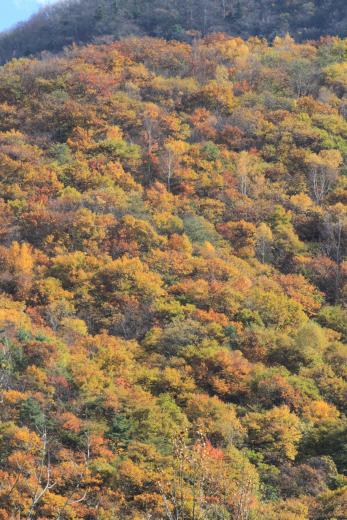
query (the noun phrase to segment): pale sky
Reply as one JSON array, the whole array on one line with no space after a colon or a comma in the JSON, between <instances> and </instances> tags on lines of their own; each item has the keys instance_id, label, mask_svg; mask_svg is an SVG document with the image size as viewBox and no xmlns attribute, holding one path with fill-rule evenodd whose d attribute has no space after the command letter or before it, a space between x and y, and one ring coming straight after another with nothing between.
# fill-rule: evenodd
<instances>
[{"instance_id":1,"label":"pale sky","mask_svg":"<svg viewBox=\"0 0 347 520\"><path fill-rule=\"evenodd\" d=\"M53 3L58 0L0 0L0 31L2 31L10 28L19 22L24 21L27 19L41 7L46 4Z\"/></svg>"}]
</instances>

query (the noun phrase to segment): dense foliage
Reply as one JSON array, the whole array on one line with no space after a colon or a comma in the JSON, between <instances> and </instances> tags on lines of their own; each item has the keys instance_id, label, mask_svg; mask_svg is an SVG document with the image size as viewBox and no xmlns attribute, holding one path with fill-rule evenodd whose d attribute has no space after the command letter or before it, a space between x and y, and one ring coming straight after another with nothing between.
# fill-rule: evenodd
<instances>
[{"instance_id":1,"label":"dense foliage","mask_svg":"<svg viewBox=\"0 0 347 520\"><path fill-rule=\"evenodd\" d=\"M59 2L45 7L25 23L21 24L14 29L0 35L0 61L4 62L13 57L25 56L43 51L58 51L68 44L90 42L94 39L106 35L117 38L129 35L143 35L160 37L190 42L195 32L205 35L211 32L223 32L242 37L257 36L273 39L276 35L283 36L288 32L298 41L317 39L321 36L334 34L343 37L347 37L347 17L346 0L169 0L60 0Z\"/></svg>"},{"instance_id":2,"label":"dense foliage","mask_svg":"<svg viewBox=\"0 0 347 520\"><path fill-rule=\"evenodd\" d=\"M347 41L329 37L319 43L296 44L290 37L276 38L272 46L257 38L248 41L215 34L189 44L146 38L130 38L114 44L72 48L57 58L15 60L0 68L0 513L1 520L17 518L40 519L311 520L345 519L346 506L346 341L345 274L346 225L347 79Z\"/></svg>"}]
</instances>

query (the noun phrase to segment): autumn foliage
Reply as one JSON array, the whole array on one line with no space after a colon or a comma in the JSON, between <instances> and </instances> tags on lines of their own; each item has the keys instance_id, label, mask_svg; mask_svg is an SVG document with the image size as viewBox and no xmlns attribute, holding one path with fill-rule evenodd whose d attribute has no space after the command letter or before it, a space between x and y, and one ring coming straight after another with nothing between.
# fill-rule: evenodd
<instances>
[{"instance_id":1,"label":"autumn foliage","mask_svg":"<svg viewBox=\"0 0 347 520\"><path fill-rule=\"evenodd\" d=\"M191 44L147 38L130 38L111 44L69 48L60 56L13 60L0 70L0 519L121 520L322 520L346 518L346 336L346 216L347 90L346 67L347 41L333 38L298 45L290 37L276 38L271 46L256 37L247 41L214 33Z\"/></svg>"}]
</instances>

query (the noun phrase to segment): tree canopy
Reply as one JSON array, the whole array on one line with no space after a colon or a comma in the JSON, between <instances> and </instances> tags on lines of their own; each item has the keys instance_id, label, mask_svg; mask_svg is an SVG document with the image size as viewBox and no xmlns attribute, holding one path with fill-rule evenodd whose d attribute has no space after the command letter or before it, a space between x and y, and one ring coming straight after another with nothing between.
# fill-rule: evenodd
<instances>
[{"instance_id":1,"label":"tree canopy","mask_svg":"<svg viewBox=\"0 0 347 520\"><path fill-rule=\"evenodd\" d=\"M346 101L346 40L334 36L316 42L296 43L290 36L276 37L271 45L256 36L247 40L216 32L190 42L136 36L111 43L68 48L58 56L14 59L0 69L0 518L87 520L341 520L345 518L347 457L346 446L346 161L347 144Z\"/></svg>"},{"instance_id":2,"label":"tree canopy","mask_svg":"<svg viewBox=\"0 0 347 520\"><path fill-rule=\"evenodd\" d=\"M61 0L44 7L28 21L0 35L0 61L4 62L14 57L26 56L44 51L56 52L73 43L87 43L99 38L122 38L129 35L160 37L182 41L191 41L197 33L203 36L215 32L224 32L234 36L240 36L245 39L254 36L264 37L271 40L277 36L284 36L288 31L298 41L317 39L325 35L347 36L347 19L345 0L255 0Z\"/></svg>"}]
</instances>

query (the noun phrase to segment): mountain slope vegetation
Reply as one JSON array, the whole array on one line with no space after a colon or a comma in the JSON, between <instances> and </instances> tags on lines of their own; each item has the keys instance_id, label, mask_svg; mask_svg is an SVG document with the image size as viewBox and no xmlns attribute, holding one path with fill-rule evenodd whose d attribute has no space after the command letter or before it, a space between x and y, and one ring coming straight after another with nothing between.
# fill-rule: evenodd
<instances>
[{"instance_id":1,"label":"mountain slope vegetation","mask_svg":"<svg viewBox=\"0 0 347 520\"><path fill-rule=\"evenodd\" d=\"M59 56L12 60L0 70L0 518L116 520L341 520L345 519L347 458L346 445L346 221L347 83L346 72L347 40L331 37L318 42L297 44L289 36L276 38L271 46L259 38L243 40L216 33L190 43L138 36L109 44L70 48Z\"/></svg>"},{"instance_id":2,"label":"mountain slope vegetation","mask_svg":"<svg viewBox=\"0 0 347 520\"><path fill-rule=\"evenodd\" d=\"M4 62L11 58L46 51L56 52L73 43L86 43L105 35L118 38L130 35L144 35L161 37L183 41L191 41L192 34L198 32L203 35L213 32L223 32L242 37L258 36L273 39L276 35L283 36L288 32L298 41L317 39L325 35L347 36L347 14L345 0L275 0L176 0L63 0L57 3L45 7L25 23L20 24L12 30L0 35L0 60Z\"/></svg>"}]
</instances>

